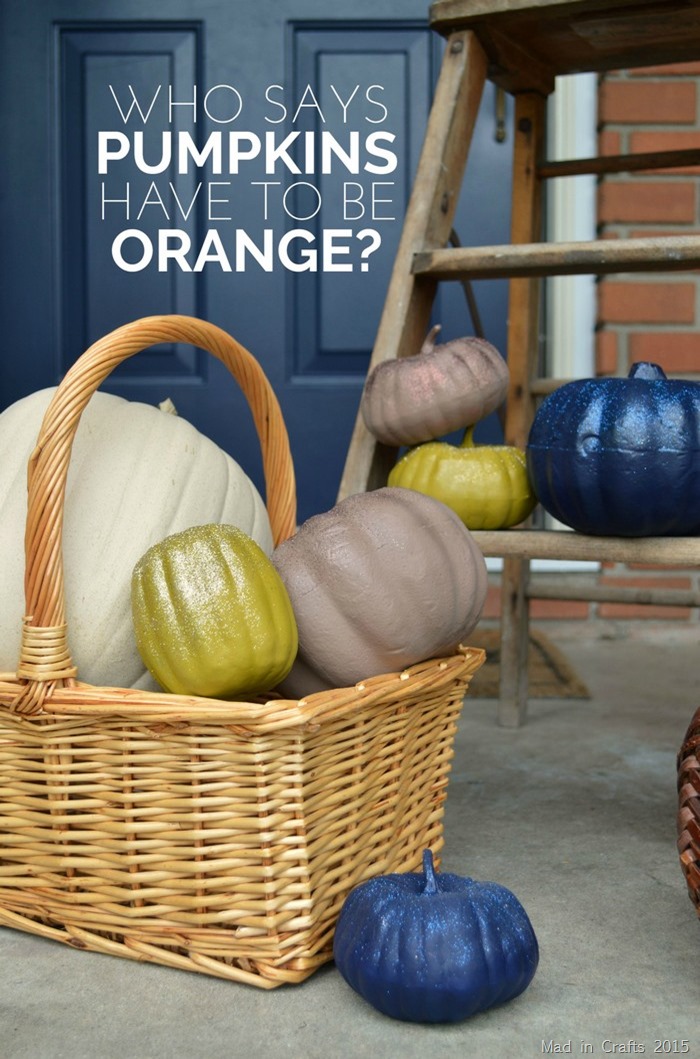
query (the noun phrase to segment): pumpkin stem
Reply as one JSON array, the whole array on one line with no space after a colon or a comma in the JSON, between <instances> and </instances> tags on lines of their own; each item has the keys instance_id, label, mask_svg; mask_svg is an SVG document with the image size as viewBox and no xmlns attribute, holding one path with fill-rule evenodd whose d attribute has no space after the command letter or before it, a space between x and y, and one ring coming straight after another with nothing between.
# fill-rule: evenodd
<instances>
[{"instance_id":1,"label":"pumpkin stem","mask_svg":"<svg viewBox=\"0 0 700 1059\"><path fill-rule=\"evenodd\" d=\"M439 892L436 875L434 867L432 851L429 849L425 849L422 858L423 866L423 870L426 882L422 892L425 894L434 894Z\"/></svg>"},{"instance_id":2,"label":"pumpkin stem","mask_svg":"<svg viewBox=\"0 0 700 1059\"><path fill-rule=\"evenodd\" d=\"M420 350L421 354L432 352L436 344L436 338L442 328L442 324L435 324L432 328L424 340Z\"/></svg>"},{"instance_id":3,"label":"pumpkin stem","mask_svg":"<svg viewBox=\"0 0 700 1059\"><path fill-rule=\"evenodd\" d=\"M665 373L659 365L651 362L635 362L632 366L627 377L651 381L667 379Z\"/></svg>"},{"instance_id":4,"label":"pumpkin stem","mask_svg":"<svg viewBox=\"0 0 700 1059\"><path fill-rule=\"evenodd\" d=\"M463 438L460 444L460 448L470 448L475 447L475 443L473 439L473 436L475 428L475 423L466 428Z\"/></svg>"}]
</instances>

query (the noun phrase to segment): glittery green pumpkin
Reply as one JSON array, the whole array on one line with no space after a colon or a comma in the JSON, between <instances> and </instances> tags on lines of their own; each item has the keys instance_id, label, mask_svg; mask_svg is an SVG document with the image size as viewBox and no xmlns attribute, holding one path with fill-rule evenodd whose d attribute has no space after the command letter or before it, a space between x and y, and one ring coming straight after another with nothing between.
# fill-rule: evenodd
<instances>
[{"instance_id":1,"label":"glittery green pumpkin","mask_svg":"<svg viewBox=\"0 0 700 1059\"><path fill-rule=\"evenodd\" d=\"M504 445L481 445L473 443L473 426L468 428L459 447L442 441L427 442L408 451L390 471L388 485L416 490L441 501L453 510L470 530L504 529L522 522L534 510L537 500L528 477L525 453L516 447Z\"/></svg>"},{"instance_id":2,"label":"glittery green pumpkin","mask_svg":"<svg viewBox=\"0 0 700 1059\"><path fill-rule=\"evenodd\" d=\"M287 591L274 566L253 539L232 525L211 524L196 526L165 538L147 551L134 567L131 589L132 613L137 645L146 666L164 689L177 693L231 699L269 689L283 679L290 670L297 651L297 627Z\"/></svg>"}]
</instances>

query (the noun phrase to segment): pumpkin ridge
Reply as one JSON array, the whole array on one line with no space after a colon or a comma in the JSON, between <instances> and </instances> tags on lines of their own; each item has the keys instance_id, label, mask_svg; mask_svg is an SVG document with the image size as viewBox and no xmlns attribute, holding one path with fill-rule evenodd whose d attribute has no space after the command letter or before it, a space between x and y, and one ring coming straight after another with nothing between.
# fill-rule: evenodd
<instances>
[{"instance_id":1,"label":"pumpkin ridge","mask_svg":"<svg viewBox=\"0 0 700 1059\"><path fill-rule=\"evenodd\" d=\"M220 534L215 538L218 551L218 558L222 569L225 569L228 580L233 583L231 605L226 607L226 617L230 617L235 613L236 618L231 637L227 639L227 658L231 658L230 669L232 674L238 671L241 664L240 659L250 657L254 649L254 630L241 613L241 598L239 590L239 571L241 558L229 539ZM246 558L250 558L250 549L247 540L244 544ZM256 562L253 575L258 585L260 581ZM256 593L256 612L261 603Z\"/></svg>"},{"instance_id":2,"label":"pumpkin ridge","mask_svg":"<svg viewBox=\"0 0 700 1059\"><path fill-rule=\"evenodd\" d=\"M202 471L200 467L200 459L203 447L202 443L204 439L203 435L195 433L193 440L194 446L192 452L192 457L188 465L186 477L182 483L178 483L178 488L173 493L173 504L171 525L177 530L187 528L185 524L186 520L182 513L185 506L185 499L190 487L190 484L198 480ZM187 428L183 429L183 424L190 428L189 421L178 416L177 421L179 430L182 436L182 444L186 451L187 441ZM159 433L162 424L157 423ZM220 458L220 452L216 456Z\"/></svg>"},{"instance_id":3,"label":"pumpkin ridge","mask_svg":"<svg viewBox=\"0 0 700 1059\"><path fill-rule=\"evenodd\" d=\"M262 630L269 628L270 632L265 638L267 645L267 663L272 675L269 682L271 688L288 674L289 666L284 667L290 650L282 651L280 647L289 640L290 625L295 633L296 645L294 651L295 657L298 647L298 638L296 634L296 623L285 586L274 567L273 571L280 584L280 596L272 595L265 590L265 577L266 569L259 551L253 546L254 542L248 542L246 546L248 556L253 560L256 580L261 590L256 595L255 623ZM252 652L256 647L255 638L256 629L244 621L240 623L245 627L248 653Z\"/></svg>"},{"instance_id":4,"label":"pumpkin ridge","mask_svg":"<svg viewBox=\"0 0 700 1059\"><path fill-rule=\"evenodd\" d=\"M71 644L89 636L90 650L100 659L106 653L125 661L119 667L119 686L130 685L144 679L147 669L134 651L135 639L130 619L130 570L142 550L139 534L146 531L148 544L153 540L152 528L142 520L142 500L148 491L142 488L135 494L134 475L121 476L101 467L101 453L110 449L110 440L116 433L123 453L135 464L134 471L142 468L141 460L133 460L134 439L132 414L137 423L143 441L143 423L149 427L144 445L139 446L139 455L152 440L154 420L149 414L164 415L141 402L129 402L119 396L98 390L92 397L81 417L71 455L66 492L66 516L64 520L64 556L65 574L68 584L76 577L84 562L79 525L90 516L89 507L94 482L99 476L105 483L100 496L102 506L99 521L92 528L93 565L108 566L113 535L120 523L128 524L131 530L123 545L124 576L114 577L111 597L92 616L89 625L78 602L67 593L66 616ZM79 678L95 683L117 683L114 679L105 681L98 666L96 673L86 672L77 647Z\"/></svg>"},{"instance_id":5,"label":"pumpkin ridge","mask_svg":"<svg viewBox=\"0 0 700 1059\"><path fill-rule=\"evenodd\" d=\"M298 624L300 666L287 687L307 688L314 674L328 682L329 687L345 687L381 673L400 671L419 661L451 653L477 622L487 587L484 559L467 530L446 505L412 490L385 488L344 498L332 511L310 518L291 539L279 545L272 557L289 593ZM311 673L301 673L304 663Z\"/></svg>"},{"instance_id":6,"label":"pumpkin ridge","mask_svg":"<svg viewBox=\"0 0 700 1059\"><path fill-rule=\"evenodd\" d=\"M218 507L215 516L212 520L218 523L223 523L225 520L224 515L226 508L226 497L232 485L232 470L224 452L217 453L218 463L223 463L226 481L226 488L221 490L219 497Z\"/></svg>"},{"instance_id":7,"label":"pumpkin ridge","mask_svg":"<svg viewBox=\"0 0 700 1059\"><path fill-rule=\"evenodd\" d=\"M501 929L504 918L502 903L508 904L509 912L508 922L511 931L516 931L519 943L523 940L519 928L517 908L510 899L509 892L495 884L481 884L480 902L471 902L482 950L490 956L485 961L491 1007L495 1006L517 996L525 987L529 978L525 981L526 973L521 953L512 947L509 954L506 939Z\"/></svg>"},{"instance_id":8,"label":"pumpkin ridge","mask_svg":"<svg viewBox=\"0 0 700 1059\"><path fill-rule=\"evenodd\" d=\"M425 609L425 602L421 588L434 566L427 559L419 548L406 558L409 568L413 570L413 576L406 576L402 585L406 598L407 609L420 608ZM360 541L359 551L369 554L378 559L381 568L381 553L384 548L392 546L394 541L386 541L377 546L370 529L360 518L354 518L353 524ZM358 612L353 624L363 635L363 639L370 640L377 637L383 630L377 630L376 616L371 607ZM407 518L412 519L417 530L430 530L432 527L418 517L415 508L406 509L400 498L393 496L388 499L394 508L394 516L402 517L407 510ZM394 644L391 648L382 636L380 646L385 656L396 660L399 668L404 668L406 664L407 648L406 644ZM372 591L381 591L381 580L370 574ZM426 562L425 568L416 578L414 563L422 559ZM443 556L447 553L442 539L435 537L439 542ZM454 588L454 583L451 579L449 583ZM452 611L456 610L453 602Z\"/></svg>"}]
</instances>

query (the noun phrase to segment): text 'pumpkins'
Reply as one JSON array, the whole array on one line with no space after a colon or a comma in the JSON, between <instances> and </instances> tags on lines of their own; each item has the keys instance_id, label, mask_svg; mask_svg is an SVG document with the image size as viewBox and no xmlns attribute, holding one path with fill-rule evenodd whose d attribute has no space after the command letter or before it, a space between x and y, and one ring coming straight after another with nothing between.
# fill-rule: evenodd
<instances>
[{"instance_id":1,"label":"text 'pumpkins'","mask_svg":"<svg viewBox=\"0 0 700 1059\"><path fill-rule=\"evenodd\" d=\"M132 576L131 595L134 627L139 650L151 673L165 690L177 693L232 699L270 689L288 674L297 651L297 629L289 598L276 569L254 540L235 527L218 524L191 527L156 544L137 563Z\"/></svg>"},{"instance_id":2,"label":"text 'pumpkins'","mask_svg":"<svg viewBox=\"0 0 700 1059\"><path fill-rule=\"evenodd\" d=\"M226 522L237 526L257 541L268 556L273 549L269 518L257 489L238 464L186 420L144 404L97 391L82 414L73 447L67 481L63 546L67 619L71 652L81 680L98 686L155 687L138 653L131 620L130 583L134 564L151 545L170 534L203 522ZM30 394L0 414L0 589L0 670L15 672L18 662L24 608L24 535L27 511L27 468L53 388Z\"/></svg>"},{"instance_id":3,"label":"text 'pumpkins'","mask_svg":"<svg viewBox=\"0 0 700 1059\"><path fill-rule=\"evenodd\" d=\"M299 657L281 691L294 697L330 687L347 687L374 675L399 671L419 661L453 653L478 623L485 602L487 580L485 561L467 528L445 504L412 490L388 487L346 498L329 511L308 519L294 536L278 546L271 557L288 590L297 621L299 637Z\"/></svg>"}]
</instances>

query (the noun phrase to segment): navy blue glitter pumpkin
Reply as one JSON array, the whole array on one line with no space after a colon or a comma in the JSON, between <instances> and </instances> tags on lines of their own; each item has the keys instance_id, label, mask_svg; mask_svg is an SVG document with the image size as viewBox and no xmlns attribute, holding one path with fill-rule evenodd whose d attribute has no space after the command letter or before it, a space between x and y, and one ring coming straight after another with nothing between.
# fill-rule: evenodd
<instances>
[{"instance_id":1,"label":"navy blue glitter pumpkin","mask_svg":"<svg viewBox=\"0 0 700 1059\"><path fill-rule=\"evenodd\" d=\"M534 419L526 448L528 471L535 492L544 509L566 525L585 534L632 537L645 536L694 535L700 532L700 384L667 378L659 365L642 362L633 365L628 378L599 378L567 383L544 399Z\"/></svg>"},{"instance_id":2,"label":"navy blue glitter pumpkin","mask_svg":"<svg viewBox=\"0 0 700 1059\"><path fill-rule=\"evenodd\" d=\"M379 1011L400 1020L428 1023L456 1022L520 995L530 983L540 960L537 940L527 914L513 893L496 883L482 883L453 874L435 872L430 850L424 851L423 872L377 876L354 888L344 902L334 934L334 958L339 971L352 988Z\"/></svg>"}]
</instances>

